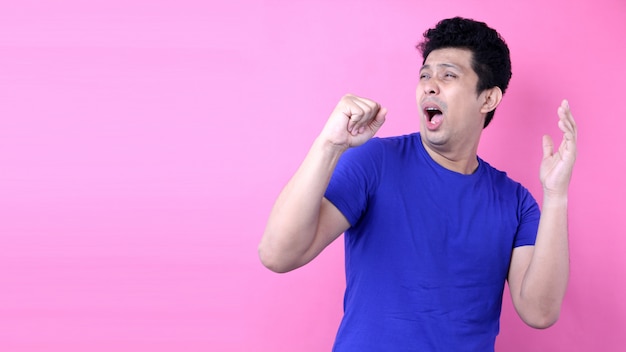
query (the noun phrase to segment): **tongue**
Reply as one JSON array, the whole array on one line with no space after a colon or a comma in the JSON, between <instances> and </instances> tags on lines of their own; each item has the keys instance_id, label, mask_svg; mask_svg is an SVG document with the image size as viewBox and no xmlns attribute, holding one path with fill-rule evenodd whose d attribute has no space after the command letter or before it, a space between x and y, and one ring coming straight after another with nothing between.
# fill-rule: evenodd
<instances>
[{"instance_id":1,"label":"tongue","mask_svg":"<svg viewBox=\"0 0 626 352\"><path fill-rule=\"evenodd\" d=\"M443 115L441 114L437 114L432 117L430 122L434 125L438 124L442 121L443 117Z\"/></svg>"}]
</instances>

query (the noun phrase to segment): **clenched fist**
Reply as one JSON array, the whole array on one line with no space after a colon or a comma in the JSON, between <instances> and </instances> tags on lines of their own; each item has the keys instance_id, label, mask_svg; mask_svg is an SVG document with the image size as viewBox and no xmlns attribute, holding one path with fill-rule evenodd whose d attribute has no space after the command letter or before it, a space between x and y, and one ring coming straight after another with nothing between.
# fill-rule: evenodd
<instances>
[{"instance_id":1,"label":"clenched fist","mask_svg":"<svg viewBox=\"0 0 626 352\"><path fill-rule=\"evenodd\" d=\"M372 100L348 94L343 97L335 107L326 124L320 136L322 138L332 144L345 149L361 145L374 136L384 123L387 110Z\"/></svg>"}]
</instances>

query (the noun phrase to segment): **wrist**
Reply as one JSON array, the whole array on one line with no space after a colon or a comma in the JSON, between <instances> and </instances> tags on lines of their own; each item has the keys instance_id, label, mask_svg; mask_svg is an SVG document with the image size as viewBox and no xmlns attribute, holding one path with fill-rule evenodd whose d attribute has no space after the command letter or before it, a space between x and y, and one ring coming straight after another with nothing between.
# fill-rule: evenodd
<instances>
[{"instance_id":1,"label":"wrist","mask_svg":"<svg viewBox=\"0 0 626 352\"><path fill-rule=\"evenodd\" d=\"M335 143L319 135L314 142L313 147L318 150L325 154L329 154L339 156L345 152L348 148L348 145L340 144Z\"/></svg>"},{"instance_id":2,"label":"wrist","mask_svg":"<svg viewBox=\"0 0 626 352\"><path fill-rule=\"evenodd\" d=\"M568 202L568 196L567 192L553 192L545 191L544 189L543 203L543 207L550 206L567 206Z\"/></svg>"}]
</instances>

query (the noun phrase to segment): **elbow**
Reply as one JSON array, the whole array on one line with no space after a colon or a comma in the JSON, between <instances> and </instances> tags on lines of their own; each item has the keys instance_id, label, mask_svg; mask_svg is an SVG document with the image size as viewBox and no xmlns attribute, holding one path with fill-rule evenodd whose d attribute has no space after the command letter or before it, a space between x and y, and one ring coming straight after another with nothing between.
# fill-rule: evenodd
<instances>
[{"instance_id":1,"label":"elbow","mask_svg":"<svg viewBox=\"0 0 626 352\"><path fill-rule=\"evenodd\" d=\"M533 328L538 329L546 329L554 325L558 320L558 316L554 317L551 317L529 321L526 322L526 324Z\"/></svg>"},{"instance_id":2,"label":"elbow","mask_svg":"<svg viewBox=\"0 0 626 352\"><path fill-rule=\"evenodd\" d=\"M268 269L273 272L278 273L286 273L294 269L292 268L291 268L275 260L272 260L264 256L260 255L261 263Z\"/></svg>"},{"instance_id":3,"label":"elbow","mask_svg":"<svg viewBox=\"0 0 626 352\"><path fill-rule=\"evenodd\" d=\"M554 325L558 321L560 314L560 309L551 309L546 311L538 312L530 317L523 317L524 322L529 326L536 329L546 329Z\"/></svg>"},{"instance_id":4,"label":"elbow","mask_svg":"<svg viewBox=\"0 0 626 352\"><path fill-rule=\"evenodd\" d=\"M518 314L525 324L536 329L546 329L554 325L559 319L564 296L561 294L547 294L539 295L535 294L535 295L518 296L515 305Z\"/></svg>"},{"instance_id":5,"label":"elbow","mask_svg":"<svg viewBox=\"0 0 626 352\"><path fill-rule=\"evenodd\" d=\"M262 264L268 269L273 272L278 273L285 273L295 269L295 268L280 260L280 256L274 253L261 243L258 248L258 252L259 258Z\"/></svg>"}]
</instances>

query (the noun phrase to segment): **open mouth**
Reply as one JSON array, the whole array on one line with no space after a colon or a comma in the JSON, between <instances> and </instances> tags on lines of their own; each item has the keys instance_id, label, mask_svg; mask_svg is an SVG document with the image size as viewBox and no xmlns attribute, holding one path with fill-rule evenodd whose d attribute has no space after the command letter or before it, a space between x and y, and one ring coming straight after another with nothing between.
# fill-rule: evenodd
<instances>
[{"instance_id":1,"label":"open mouth","mask_svg":"<svg viewBox=\"0 0 626 352\"><path fill-rule=\"evenodd\" d=\"M429 122L435 115L440 114L441 114L441 111L439 109L432 107L427 107L426 109L425 107L425 112L428 117Z\"/></svg>"},{"instance_id":2,"label":"open mouth","mask_svg":"<svg viewBox=\"0 0 626 352\"><path fill-rule=\"evenodd\" d=\"M439 120L442 116L442 111L435 107L426 107L424 110L425 115L426 115L429 122L434 123L436 122L432 120Z\"/></svg>"}]
</instances>

